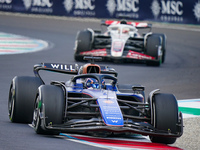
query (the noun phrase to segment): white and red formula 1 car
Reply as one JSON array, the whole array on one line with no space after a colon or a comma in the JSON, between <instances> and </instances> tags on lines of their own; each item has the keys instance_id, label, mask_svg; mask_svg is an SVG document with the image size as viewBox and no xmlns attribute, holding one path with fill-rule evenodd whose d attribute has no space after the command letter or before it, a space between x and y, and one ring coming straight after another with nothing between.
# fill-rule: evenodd
<instances>
[{"instance_id":1,"label":"white and red formula 1 car","mask_svg":"<svg viewBox=\"0 0 200 150\"><path fill-rule=\"evenodd\" d=\"M88 28L82 31L79 31L76 38L75 46L75 50L74 57L76 61L82 61L84 56L101 56L105 60L110 60L116 62L132 62L139 61L144 62L148 65L159 66L165 61L166 45L166 35L159 33L152 33L151 31L152 25L147 23L139 22L128 22L124 20L118 21L106 20L108 21L102 21L101 26L107 26L107 29L104 33L103 30L99 31ZM151 29L146 33L140 34L138 31L140 29Z\"/></svg>"}]
</instances>

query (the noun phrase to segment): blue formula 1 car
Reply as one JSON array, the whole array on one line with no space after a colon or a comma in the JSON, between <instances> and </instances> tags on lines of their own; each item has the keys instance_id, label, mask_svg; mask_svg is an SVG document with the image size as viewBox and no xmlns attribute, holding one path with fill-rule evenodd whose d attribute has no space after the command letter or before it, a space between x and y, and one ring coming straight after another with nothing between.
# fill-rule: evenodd
<instances>
[{"instance_id":1,"label":"blue formula 1 car","mask_svg":"<svg viewBox=\"0 0 200 150\"><path fill-rule=\"evenodd\" d=\"M155 90L150 93L148 99L145 99L144 91L144 87L139 85L120 85L117 81L117 72L112 68L105 66L101 66L91 63L86 64L80 67L75 65L47 63L43 63L34 66L34 71L35 77L23 76L14 77L11 83L9 94L8 107L9 117L12 122L21 123L32 123L32 124L37 134L58 134L61 132L82 132L92 134L106 135L126 133L134 133L149 136L152 142L171 144L175 142L177 138L181 136L183 131L182 113L178 111L177 101L173 94L158 93L159 90ZM71 79L65 82L61 81L53 81L49 84L45 84L39 73L40 70L60 73L69 75L73 75Z\"/></svg>"}]
</instances>

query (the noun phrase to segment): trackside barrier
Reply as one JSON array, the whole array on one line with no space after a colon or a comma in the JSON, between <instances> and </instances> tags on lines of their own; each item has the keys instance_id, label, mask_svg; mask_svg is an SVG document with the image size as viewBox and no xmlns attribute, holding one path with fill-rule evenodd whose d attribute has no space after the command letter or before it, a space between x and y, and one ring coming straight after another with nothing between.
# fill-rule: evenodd
<instances>
[{"instance_id":1,"label":"trackside barrier","mask_svg":"<svg viewBox=\"0 0 200 150\"><path fill-rule=\"evenodd\" d=\"M30 14L39 14L59 16L80 17L102 18L113 19L121 19L122 17L126 19L151 21L158 22L178 23L181 24L191 24L200 25L200 0L0 0L0 11L11 12L23 13Z\"/></svg>"}]
</instances>

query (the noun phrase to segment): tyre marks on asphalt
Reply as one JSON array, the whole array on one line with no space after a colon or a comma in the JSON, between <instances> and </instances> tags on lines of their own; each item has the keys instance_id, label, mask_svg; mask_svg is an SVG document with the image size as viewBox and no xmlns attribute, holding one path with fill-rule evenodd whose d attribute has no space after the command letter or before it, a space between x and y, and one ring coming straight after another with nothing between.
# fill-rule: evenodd
<instances>
[{"instance_id":1,"label":"tyre marks on asphalt","mask_svg":"<svg viewBox=\"0 0 200 150\"><path fill-rule=\"evenodd\" d=\"M12 54L25 53L38 51L46 49L49 45L48 42L42 40L36 39L34 39L27 37L19 35L12 34L1 32L0 33L0 55Z\"/></svg>"}]
</instances>

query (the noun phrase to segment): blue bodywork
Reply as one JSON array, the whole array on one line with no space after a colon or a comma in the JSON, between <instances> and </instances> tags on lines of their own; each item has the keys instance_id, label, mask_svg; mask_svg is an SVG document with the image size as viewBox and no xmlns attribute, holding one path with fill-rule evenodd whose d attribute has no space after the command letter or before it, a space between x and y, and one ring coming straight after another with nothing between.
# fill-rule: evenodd
<instances>
[{"instance_id":1,"label":"blue bodywork","mask_svg":"<svg viewBox=\"0 0 200 150\"><path fill-rule=\"evenodd\" d=\"M154 136L160 136L176 138L181 136L183 127L182 124L182 114L177 112L175 115L179 115L179 118L175 124L178 132L171 133L167 126L167 130L157 129L154 123L157 111L163 111L159 109L155 110L154 101L154 96L158 90L155 90L150 93L148 99L145 101L144 87L140 85L122 85L117 83L117 73L111 68L106 67L98 73L79 74L81 67L78 70L76 65L56 64L45 63L41 65L35 65L34 70L35 76L40 78L44 83L39 74L39 70L44 70L74 75L68 82L53 81L49 84L59 88L62 95L60 101L64 102L62 117L62 123L58 123L46 122L48 117L49 116L45 116L45 109L40 110L40 116L42 123L42 128L46 131L54 130L67 132L106 133L112 134L113 133L130 133ZM88 88L86 79L93 78L100 84L94 88L95 86ZM162 103L166 103L163 99L159 99ZM176 102L176 99L170 99L171 101ZM106 81L104 85L102 81ZM164 116L167 113L163 113ZM161 117L165 121L165 118Z\"/></svg>"},{"instance_id":2,"label":"blue bodywork","mask_svg":"<svg viewBox=\"0 0 200 150\"><path fill-rule=\"evenodd\" d=\"M127 93L121 93L119 92L116 84L117 80L116 78L109 75L99 74L89 74L85 75L79 75L72 79L74 81L70 82L70 81L66 83L67 88L67 92L75 94L80 93L78 94L86 95L92 98L96 98L96 102L99 106L100 113L105 125L110 126L117 126L119 127L124 125L124 122L123 115L117 100L117 96L128 96L134 98L132 99L136 98L139 102L143 102L144 98L143 95L139 94ZM104 80L102 79L107 79L111 80L111 83L106 83L106 86L105 84L103 88L102 84L99 89L88 89L84 88L84 83L77 83L77 81L80 82L86 78L95 78L99 81ZM101 82L98 83L101 84Z\"/></svg>"}]
</instances>

